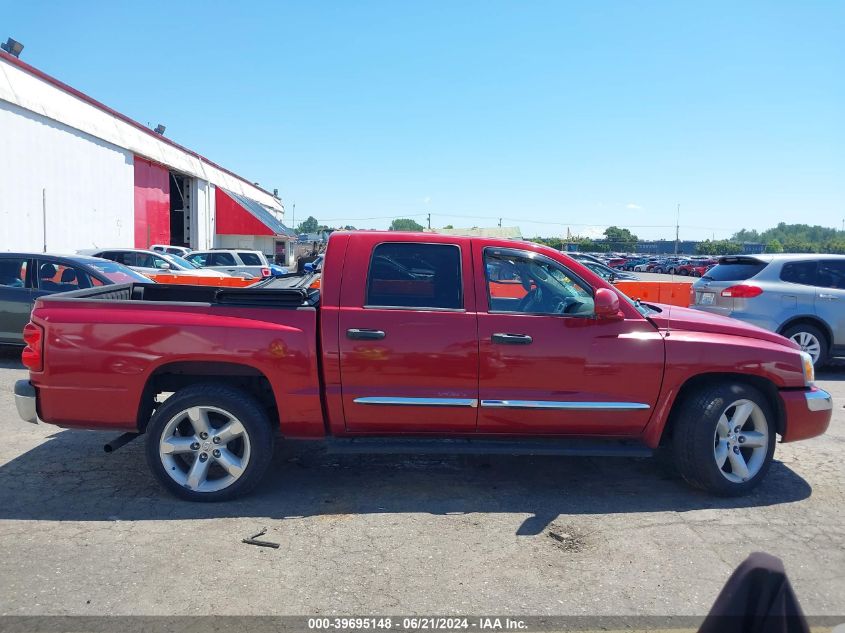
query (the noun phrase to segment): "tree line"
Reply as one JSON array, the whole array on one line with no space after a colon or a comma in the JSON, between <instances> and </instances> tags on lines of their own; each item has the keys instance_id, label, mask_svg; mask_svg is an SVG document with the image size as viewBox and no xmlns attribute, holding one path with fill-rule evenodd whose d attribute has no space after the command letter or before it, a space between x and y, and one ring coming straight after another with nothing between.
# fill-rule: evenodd
<instances>
[{"instance_id":1,"label":"tree line","mask_svg":"<svg viewBox=\"0 0 845 633\"><path fill-rule=\"evenodd\" d=\"M845 254L845 231L819 225L789 224L782 222L761 232L753 229L741 229L727 239L700 241L696 247L696 253L703 255L724 255L742 252L744 242L761 243L765 253L812 253L817 252ZM570 244L582 252L638 251L639 237L626 228L610 226L603 233L603 239L576 236L568 238L535 236L530 240L559 250L565 250ZM316 218L310 216L296 227L296 233L308 233L331 232L336 229L320 224ZM397 218L392 221L389 230L394 231L422 231L424 227L411 218ZM355 226L347 225L342 229L354 231ZM443 228L453 228L449 225Z\"/></svg>"}]
</instances>

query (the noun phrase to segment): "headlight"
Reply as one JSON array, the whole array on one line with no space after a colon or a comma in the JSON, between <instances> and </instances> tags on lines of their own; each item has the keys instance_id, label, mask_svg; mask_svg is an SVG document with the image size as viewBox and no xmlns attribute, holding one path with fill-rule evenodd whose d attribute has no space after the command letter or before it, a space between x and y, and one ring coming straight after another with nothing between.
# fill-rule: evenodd
<instances>
[{"instance_id":1,"label":"headlight","mask_svg":"<svg viewBox=\"0 0 845 633\"><path fill-rule=\"evenodd\" d=\"M815 378L813 360L810 354L804 351L800 352L804 377L806 386L812 386Z\"/></svg>"}]
</instances>

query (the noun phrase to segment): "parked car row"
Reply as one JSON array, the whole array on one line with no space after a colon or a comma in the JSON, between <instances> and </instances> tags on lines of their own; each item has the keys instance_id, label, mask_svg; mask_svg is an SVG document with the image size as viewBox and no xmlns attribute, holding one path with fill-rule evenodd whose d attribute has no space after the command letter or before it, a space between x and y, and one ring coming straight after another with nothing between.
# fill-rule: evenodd
<instances>
[{"instance_id":1,"label":"parked car row","mask_svg":"<svg viewBox=\"0 0 845 633\"><path fill-rule=\"evenodd\" d=\"M639 254L620 255L614 254L569 252L568 255L582 262L591 261L615 270L629 272L642 272L675 274L683 276L700 277L711 267L716 264L716 260L710 257L702 256L685 257L681 256L650 256ZM616 276L619 280L626 277Z\"/></svg>"}]
</instances>

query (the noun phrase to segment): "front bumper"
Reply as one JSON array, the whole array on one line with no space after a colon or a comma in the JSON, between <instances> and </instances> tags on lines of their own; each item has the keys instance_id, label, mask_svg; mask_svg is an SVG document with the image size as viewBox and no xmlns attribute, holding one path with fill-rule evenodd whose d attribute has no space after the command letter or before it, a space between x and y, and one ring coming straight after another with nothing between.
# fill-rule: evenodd
<instances>
[{"instance_id":1,"label":"front bumper","mask_svg":"<svg viewBox=\"0 0 845 633\"><path fill-rule=\"evenodd\" d=\"M35 389L28 380L18 380L14 386L14 390L15 402L19 416L25 421L37 424L38 420L37 413L37 394Z\"/></svg>"},{"instance_id":2,"label":"front bumper","mask_svg":"<svg viewBox=\"0 0 845 633\"><path fill-rule=\"evenodd\" d=\"M781 441L788 442L802 440L821 435L828 429L832 414L833 405L831 396L827 391L814 387L806 390L781 391L780 395L784 404L785 426Z\"/></svg>"}]
</instances>

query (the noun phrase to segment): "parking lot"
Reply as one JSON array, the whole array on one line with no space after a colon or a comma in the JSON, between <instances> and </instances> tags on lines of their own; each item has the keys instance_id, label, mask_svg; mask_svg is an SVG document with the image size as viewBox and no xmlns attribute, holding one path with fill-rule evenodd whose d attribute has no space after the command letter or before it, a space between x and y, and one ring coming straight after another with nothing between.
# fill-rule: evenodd
<instances>
[{"instance_id":1,"label":"parking lot","mask_svg":"<svg viewBox=\"0 0 845 633\"><path fill-rule=\"evenodd\" d=\"M768 479L753 496L736 500L711 498L685 487L665 459L332 457L316 444L280 447L271 474L251 497L227 504L188 504L165 495L148 474L140 440L108 456L101 447L113 434L69 431L19 421L11 393L13 381L25 375L14 351L0 351L0 544L0 613L7 614L448 614L704 614L732 569L751 551L762 550L782 557L807 615L841 614L845 583L844 473L845 366L822 373L819 383L836 398L835 416L827 436L778 448ZM264 528L280 549L254 547L240 542Z\"/></svg>"}]
</instances>

